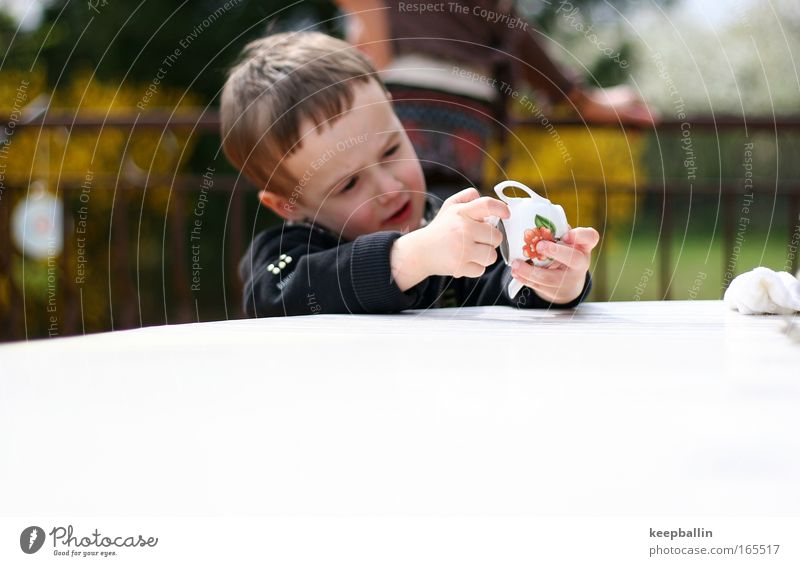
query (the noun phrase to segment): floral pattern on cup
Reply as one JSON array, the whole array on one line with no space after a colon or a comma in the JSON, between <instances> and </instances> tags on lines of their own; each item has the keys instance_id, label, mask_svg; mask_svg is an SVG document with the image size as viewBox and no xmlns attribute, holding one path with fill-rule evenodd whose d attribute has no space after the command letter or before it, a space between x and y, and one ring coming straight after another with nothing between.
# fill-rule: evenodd
<instances>
[{"instance_id":1,"label":"floral pattern on cup","mask_svg":"<svg viewBox=\"0 0 800 566\"><path fill-rule=\"evenodd\" d=\"M540 215L536 215L534 223L536 227L525 231L524 236L523 255L532 260L545 261L551 259L537 251L537 243L542 240L554 242L557 240L554 236L555 228L554 224L548 219Z\"/></svg>"}]
</instances>

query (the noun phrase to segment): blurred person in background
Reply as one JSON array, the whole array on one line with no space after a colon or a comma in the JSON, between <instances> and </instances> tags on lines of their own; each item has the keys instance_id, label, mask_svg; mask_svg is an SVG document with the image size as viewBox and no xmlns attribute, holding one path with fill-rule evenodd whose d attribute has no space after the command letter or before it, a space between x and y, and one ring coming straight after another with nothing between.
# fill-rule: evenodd
<instances>
[{"instance_id":1,"label":"blurred person in background","mask_svg":"<svg viewBox=\"0 0 800 566\"><path fill-rule=\"evenodd\" d=\"M551 105L561 104L570 107L586 122L653 125L654 116L631 88L624 85L606 89L586 87L571 73L559 67L536 39L531 25L518 16L511 1L481 0L423 3L388 0L337 0L338 7L347 14L346 39L369 56L392 94L396 113L407 130L433 191L443 199L467 186L480 186L484 168L485 149L493 132L503 139L507 122L508 101L519 97L524 83L544 95Z\"/></svg>"}]
</instances>

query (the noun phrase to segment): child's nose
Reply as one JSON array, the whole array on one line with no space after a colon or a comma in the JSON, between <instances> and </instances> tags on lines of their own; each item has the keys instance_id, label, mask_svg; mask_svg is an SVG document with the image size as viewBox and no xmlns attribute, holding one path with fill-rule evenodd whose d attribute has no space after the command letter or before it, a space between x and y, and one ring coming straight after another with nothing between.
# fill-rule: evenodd
<instances>
[{"instance_id":1,"label":"child's nose","mask_svg":"<svg viewBox=\"0 0 800 566\"><path fill-rule=\"evenodd\" d=\"M402 189L403 185L392 175L386 173L382 173L377 176L376 180L377 200L382 204L391 202L398 198L398 192Z\"/></svg>"}]
</instances>

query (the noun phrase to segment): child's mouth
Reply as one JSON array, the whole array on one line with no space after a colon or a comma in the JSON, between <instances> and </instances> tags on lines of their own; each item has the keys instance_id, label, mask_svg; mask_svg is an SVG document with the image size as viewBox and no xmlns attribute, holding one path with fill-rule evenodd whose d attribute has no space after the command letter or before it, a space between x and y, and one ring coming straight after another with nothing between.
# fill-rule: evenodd
<instances>
[{"instance_id":1,"label":"child's mouth","mask_svg":"<svg viewBox=\"0 0 800 566\"><path fill-rule=\"evenodd\" d=\"M399 210L385 221L386 224L401 222L407 219L410 215L412 207L411 206L411 200L409 199Z\"/></svg>"}]
</instances>

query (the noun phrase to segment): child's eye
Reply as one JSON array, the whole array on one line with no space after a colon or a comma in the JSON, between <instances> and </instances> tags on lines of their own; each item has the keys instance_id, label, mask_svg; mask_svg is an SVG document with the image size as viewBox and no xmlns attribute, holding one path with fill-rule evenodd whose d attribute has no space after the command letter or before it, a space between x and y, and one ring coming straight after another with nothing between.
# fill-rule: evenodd
<instances>
[{"instance_id":1,"label":"child's eye","mask_svg":"<svg viewBox=\"0 0 800 566\"><path fill-rule=\"evenodd\" d=\"M356 177L352 177L348 183L344 186L340 192L341 193L345 192L351 189L356 185L358 178Z\"/></svg>"},{"instance_id":2,"label":"child's eye","mask_svg":"<svg viewBox=\"0 0 800 566\"><path fill-rule=\"evenodd\" d=\"M390 148L384 153L384 157L387 157L393 155L398 149L400 144L396 144Z\"/></svg>"}]
</instances>

